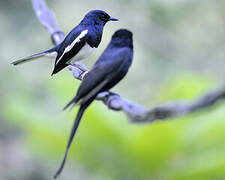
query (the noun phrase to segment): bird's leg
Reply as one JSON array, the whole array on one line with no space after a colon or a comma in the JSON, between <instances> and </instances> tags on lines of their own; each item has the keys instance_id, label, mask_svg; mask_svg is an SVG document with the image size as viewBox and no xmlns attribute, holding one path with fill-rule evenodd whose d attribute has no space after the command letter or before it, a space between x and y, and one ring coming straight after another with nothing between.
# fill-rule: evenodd
<instances>
[{"instance_id":1,"label":"bird's leg","mask_svg":"<svg viewBox=\"0 0 225 180\"><path fill-rule=\"evenodd\" d=\"M73 72L74 77L75 77L80 80L83 80L85 76L88 72L88 68L81 62L80 61L76 62L72 64L69 65L69 69Z\"/></svg>"},{"instance_id":2,"label":"bird's leg","mask_svg":"<svg viewBox=\"0 0 225 180\"><path fill-rule=\"evenodd\" d=\"M86 75L87 75L89 71L87 71L83 72L80 76L81 80L83 80Z\"/></svg>"},{"instance_id":3,"label":"bird's leg","mask_svg":"<svg viewBox=\"0 0 225 180\"><path fill-rule=\"evenodd\" d=\"M84 72L88 71L88 69L82 62L78 61L70 65L74 66Z\"/></svg>"}]
</instances>

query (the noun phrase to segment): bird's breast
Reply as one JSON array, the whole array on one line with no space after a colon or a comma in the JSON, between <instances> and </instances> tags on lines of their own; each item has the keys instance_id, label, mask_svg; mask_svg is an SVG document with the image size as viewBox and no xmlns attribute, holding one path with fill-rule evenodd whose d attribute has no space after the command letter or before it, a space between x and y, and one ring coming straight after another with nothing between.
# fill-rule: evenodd
<instances>
[{"instance_id":1,"label":"bird's breast","mask_svg":"<svg viewBox=\"0 0 225 180\"><path fill-rule=\"evenodd\" d=\"M73 59L72 57L71 63L76 62L74 61L79 61L86 58L90 56L96 48L92 48L87 42L82 48L76 55Z\"/></svg>"}]
</instances>

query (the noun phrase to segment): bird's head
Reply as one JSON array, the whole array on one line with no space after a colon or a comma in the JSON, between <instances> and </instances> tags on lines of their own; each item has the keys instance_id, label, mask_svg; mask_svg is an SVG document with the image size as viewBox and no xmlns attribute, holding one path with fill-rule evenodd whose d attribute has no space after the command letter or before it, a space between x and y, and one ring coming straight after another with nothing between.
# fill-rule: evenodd
<instances>
[{"instance_id":1,"label":"bird's head","mask_svg":"<svg viewBox=\"0 0 225 180\"><path fill-rule=\"evenodd\" d=\"M82 24L88 23L86 24L100 25L104 25L109 21L118 21L118 19L114 18L109 15L104 11L100 10L93 10L87 13L82 21Z\"/></svg>"},{"instance_id":2,"label":"bird's head","mask_svg":"<svg viewBox=\"0 0 225 180\"><path fill-rule=\"evenodd\" d=\"M120 29L118 30L113 34L111 42L115 45L121 47L131 47L129 48L133 49L133 40L132 36L133 36L132 32L126 29Z\"/></svg>"}]
</instances>

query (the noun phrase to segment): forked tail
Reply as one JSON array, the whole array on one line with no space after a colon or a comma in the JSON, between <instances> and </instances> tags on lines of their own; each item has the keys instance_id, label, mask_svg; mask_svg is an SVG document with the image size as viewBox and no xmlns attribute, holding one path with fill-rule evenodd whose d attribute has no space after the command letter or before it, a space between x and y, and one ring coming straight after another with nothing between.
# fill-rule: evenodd
<instances>
[{"instance_id":1,"label":"forked tail","mask_svg":"<svg viewBox=\"0 0 225 180\"><path fill-rule=\"evenodd\" d=\"M81 106L80 107L80 108L76 117L73 127L71 131L69 140L67 146L65 154L62 162L61 163L60 168L59 168L54 176L55 179L59 176L63 169L66 161L69 150L74 137L78 127L83 114L85 110L88 106L90 104L86 104Z\"/></svg>"}]
</instances>

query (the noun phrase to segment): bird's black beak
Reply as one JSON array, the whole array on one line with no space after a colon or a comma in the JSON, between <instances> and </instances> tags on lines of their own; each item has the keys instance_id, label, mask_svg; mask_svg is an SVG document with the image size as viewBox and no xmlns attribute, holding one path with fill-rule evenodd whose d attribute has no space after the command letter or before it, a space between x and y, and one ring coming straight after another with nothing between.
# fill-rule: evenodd
<instances>
[{"instance_id":1,"label":"bird's black beak","mask_svg":"<svg viewBox=\"0 0 225 180\"><path fill-rule=\"evenodd\" d=\"M120 20L115 18L111 17L110 16L109 21L118 21Z\"/></svg>"}]
</instances>

